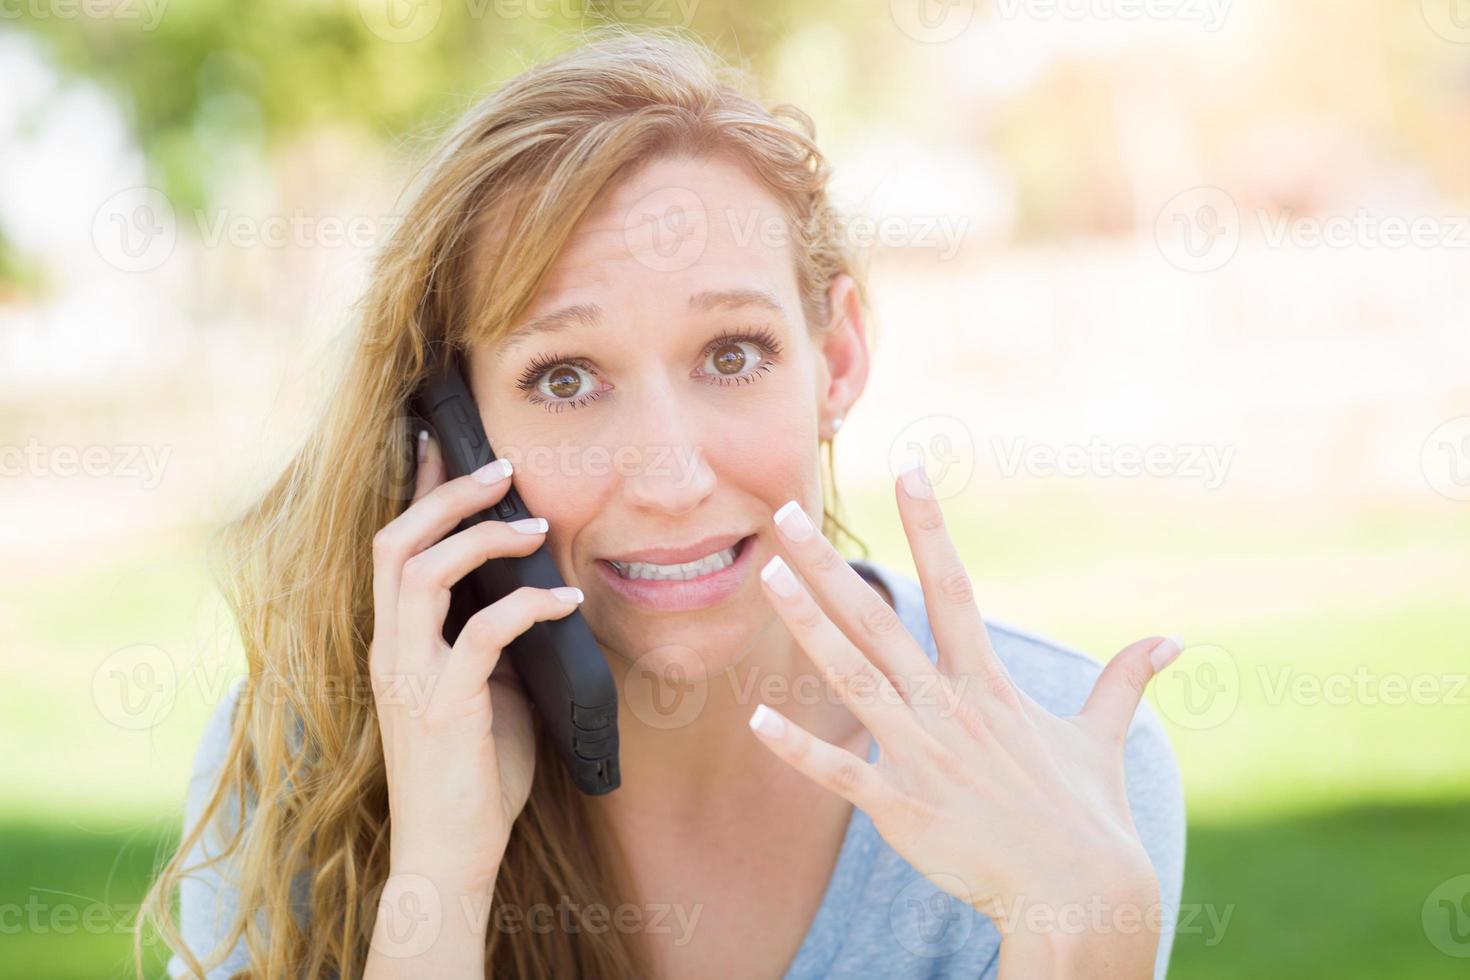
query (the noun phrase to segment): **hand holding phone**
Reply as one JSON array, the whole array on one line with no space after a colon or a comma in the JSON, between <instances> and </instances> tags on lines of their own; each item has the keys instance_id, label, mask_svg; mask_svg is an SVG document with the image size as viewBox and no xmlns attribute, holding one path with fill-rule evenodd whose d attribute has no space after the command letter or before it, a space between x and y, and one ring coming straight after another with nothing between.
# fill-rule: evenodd
<instances>
[{"instance_id":1,"label":"hand holding phone","mask_svg":"<svg viewBox=\"0 0 1470 980\"><path fill-rule=\"evenodd\" d=\"M425 462L416 472L413 498L408 507L375 535L373 542L373 627L369 663L384 759L391 821L390 868L393 874L428 877L442 893L482 894L494 885L514 823L527 803L537 759L533 713L521 684L495 671L505 647L535 621L567 616L576 608L576 599L540 589L521 589L466 617L451 647L444 638L444 590L490 556L502 559L529 554L543 545L546 532L488 520L454 532L462 518L499 502L510 486L510 478L446 480L442 457L433 441L424 441ZM441 936L443 951L453 945L448 934Z\"/></svg>"},{"instance_id":2,"label":"hand holding phone","mask_svg":"<svg viewBox=\"0 0 1470 980\"><path fill-rule=\"evenodd\" d=\"M574 609L567 617L533 622L505 648L534 706L578 788L595 796L614 790L619 784L616 688L609 667L582 614ZM435 435L450 480L474 473L496 458L456 358L448 358L419 389L414 398L414 410ZM454 643L466 620L477 611L523 587L550 589L565 585L544 543L529 555L493 558L476 567L451 589L451 612L445 623L445 640ZM457 529L462 531L488 521L509 522L532 517L512 485L497 502L462 519Z\"/></svg>"}]
</instances>

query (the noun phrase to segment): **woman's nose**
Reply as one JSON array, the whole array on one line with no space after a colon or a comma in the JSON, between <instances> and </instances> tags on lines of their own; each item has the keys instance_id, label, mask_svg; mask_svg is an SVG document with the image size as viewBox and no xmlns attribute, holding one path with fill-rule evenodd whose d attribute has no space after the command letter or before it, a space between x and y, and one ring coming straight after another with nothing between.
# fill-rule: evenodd
<instances>
[{"instance_id":1,"label":"woman's nose","mask_svg":"<svg viewBox=\"0 0 1470 980\"><path fill-rule=\"evenodd\" d=\"M666 402L661 406L653 407L643 413L644 424L634 427L639 435L625 458L631 458L632 464L622 468L623 493L628 503L635 507L676 515L691 511L710 495L715 485L715 476L698 431L686 415Z\"/></svg>"}]
</instances>

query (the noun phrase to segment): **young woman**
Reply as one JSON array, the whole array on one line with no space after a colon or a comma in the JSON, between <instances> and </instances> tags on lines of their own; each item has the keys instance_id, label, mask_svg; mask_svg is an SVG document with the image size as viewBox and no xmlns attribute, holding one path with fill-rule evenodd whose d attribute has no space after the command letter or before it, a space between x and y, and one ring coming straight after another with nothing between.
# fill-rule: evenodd
<instances>
[{"instance_id":1,"label":"young woman","mask_svg":"<svg viewBox=\"0 0 1470 980\"><path fill-rule=\"evenodd\" d=\"M199 750L183 842L151 896L178 975L277 977L1147 977L1165 972L1182 877L1183 807L1173 755L1160 724L1140 699L1149 679L1181 651L1178 639L1153 637L1124 648L1106 666L1022 632L985 623L922 467L900 474L894 492L919 579L840 553L830 443L869 376L863 295L825 190L828 170L799 109L763 109L707 51L674 35L621 33L524 71L472 111L432 163L378 269L349 366L320 423L272 489L233 528L232 591L250 673L219 708ZM619 684L622 788L602 797L581 796L544 736L500 650L533 623L577 609L585 616ZM442 349L459 355L492 445L513 463L449 481L436 443L404 424L409 399ZM484 561L546 547L569 589L522 589L476 612L451 646L442 635L452 585ZM512 482L538 521L455 526L500 499ZM411 501L391 490L417 446ZM181 929L165 912L180 889Z\"/></svg>"}]
</instances>

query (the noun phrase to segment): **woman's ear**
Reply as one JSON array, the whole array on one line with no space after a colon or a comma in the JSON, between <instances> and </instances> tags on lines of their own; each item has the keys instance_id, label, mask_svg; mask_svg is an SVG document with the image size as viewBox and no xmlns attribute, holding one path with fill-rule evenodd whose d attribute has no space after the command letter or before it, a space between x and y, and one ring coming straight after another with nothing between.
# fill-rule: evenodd
<instances>
[{"instance_id":1,"label":"woman's ear","mask_svg":"<svg viewBox=\"0 0 1470 980\"><path fill-rule=\"evenodd\" d=\"M840 273L832 278L828 288L829 319L824 328L821 347L825 368L818 404L819 430L823 438L831 438L837 427L865 388L870 364L862 305L856 281L848 274Z\"/></svg>"}]
</instances>

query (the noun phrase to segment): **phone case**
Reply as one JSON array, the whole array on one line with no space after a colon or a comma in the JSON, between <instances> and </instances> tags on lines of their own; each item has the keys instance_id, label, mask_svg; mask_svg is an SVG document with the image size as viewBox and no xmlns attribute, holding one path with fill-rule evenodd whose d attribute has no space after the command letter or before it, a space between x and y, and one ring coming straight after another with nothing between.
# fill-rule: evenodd
<instances>
[{"instance_id":1,"label":"phone case","mask_svg":"<svg viewBox=\"0 0 1470 980\"><path fill-rule=\"evenodd\" d=\"M560 619L537 622L505 648L537 712L550 733L577 786L588 795L606 794L619 786L617 696L612 674L580 610ZM416 393L414 410L436 437L450 480L471 473L496 458L459 365L451 359ZM451 589L451 609L445 625L445 638L451 644L470 615L523 585L548 589L564 585L545 543L529 556L490 559ZM486 520L511 521L531 516L513 485L497 504L464 520L456 531Z\"/></svg>"}]
</instances>

